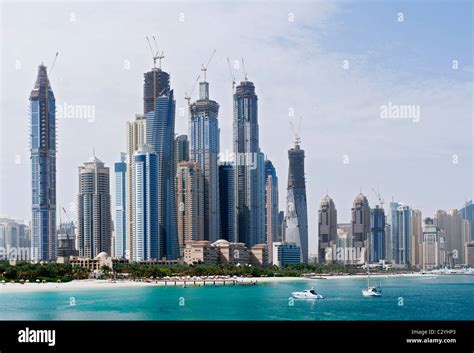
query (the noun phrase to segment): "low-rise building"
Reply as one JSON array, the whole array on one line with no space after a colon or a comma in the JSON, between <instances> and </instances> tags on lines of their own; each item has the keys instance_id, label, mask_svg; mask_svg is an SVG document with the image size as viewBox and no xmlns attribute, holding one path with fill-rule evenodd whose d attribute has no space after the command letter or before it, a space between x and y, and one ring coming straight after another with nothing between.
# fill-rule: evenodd
<instances>
[{"instance_id":1,"label":"low-rise building","mask_svg":"<svg viewBox=\"0 0 474 353\"><path fill-rule=\"evenodd\" d=\"M248 250L244 243L231 243L224 239L220 239L215 242L211 245L218 251L218 263L223 264L239 264L244 265L250 263L250 255Z\"/></svg>"},{"instance_id":2,"label":"low-rise building","mask_svg":"<svg viewBox=\"0 0 474 353\"><path fill-rule=\"evenodd\" d=\"M300 248L296 244L292 243L279 242L275 242L273 245L273 265L280 267L282 267L293 264L301 264L300 257Z\"/></svg>"},{"instance_id":3,"label":"low-rise building","mask_svg":"<svg viewBox=\"0 0 474 353\"><path fill-rule=\"evenodd\" d=\"M268 263L268 259L269 255L268 248L266 244L257 244L251 249L250 254L250 261L252 265L263 266L267 265Z\"/></svg>"},{"instance_id":4,"label":"low-rise building","mask_svg":"<svg viewBox=\"0 0 474 353\"><path fill-rule=\"evenodd\" d=\"M74 256L70 257L69 262L72 266L78 266L82 267L87 268L91 271L100 271L104 265L111 269L113 268L113 261L111 256L104 252L100 252L94 259L84 257Z\"/></svg>"},{"instance_id":5,"label":"low-rise building","mask_svg":"<svg viewBox=\"0 0 474 353\"><path fill-rule=\"evenodd\" d=\"M467 266L474 267L474 241L470 241L472 242L467 242L465 245L466 263Z\"/></svg>"},{"instance_id":6,"label":"low-rise building","mask_svg":"<svg viewBox=\"0 0 474 353\"><path fill-rule=\"evenodd\" d=\"M200 240L198 241L188 240L185 242L184 255L184 262L189 265L194 264L208 263L209 264L216 264L218 259L217 250L211 246L211 241Z\"/></svg>"},{"instance_id":7,"label":"low-rise building","mask_svg":"<svg viewBox=\"0 0 474 353\"><path fill-rule=\"evenodd\" d=\"M184 249L184 262L187 264L221 264L246 265L251 263L257 265L265 265L268 261L268 253L265 244L257 244L250 250L246 247L244 243L238 243L230 242L224 239L220 239L213 243L209 241L196 241L188 240Z\"/></svg>"}]
</instances>

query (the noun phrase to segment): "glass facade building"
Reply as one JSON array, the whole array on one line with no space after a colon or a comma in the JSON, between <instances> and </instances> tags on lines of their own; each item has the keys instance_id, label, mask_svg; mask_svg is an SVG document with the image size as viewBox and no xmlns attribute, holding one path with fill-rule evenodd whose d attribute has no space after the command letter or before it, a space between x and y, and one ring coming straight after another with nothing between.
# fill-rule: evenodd
<instances>
[{"instance_id":1,"label":"glass facade building","mask_svg":"<svg viewBox=\"0 0 474 353\"><path fill-rule=\"evenodd\" d=\"M110 177L108 167L94 155L89 161L85 162L83 166L79 167L79 183L78 206L78 226L77 239L79 254L82 257L95 258L99 253L104 252L111 255L112 220L111 214Z\"/></svg>"},{"instance_id":2,"label":"glass facade building","mask_svg":"<svg viewBox=\"0 0 474 353\"><path fill-rule=\"evenodd\" d=\"M234 168L233 164L229 162L219 164L219 199L220 203L219 207L220 213L220 221L221 231L220 238L232 242L236 242L235 235L235 213L234 190Z\"/></svg>"},{"instance_id":3,"label":"glass facade building","mask_svg":"<svg viewBox=\"0 0 474 353\"><path fill-rule=\"evenodd\" d=\"M142 145L133 155L132 174L132 209L133 215L134 249L133 261L141 261L153 259L159 259L160 251L160 232L158 219L159 217L159 186L158 182L159 168L158 156L153 149L146 145Z\"/></svg>"},{"instance_id":4,"label":"glass facade building","mask_svg":"<svg viewBox=\"0 0 474 353\"><path fill-rule=\"evenodd\" d=\"M278 179L274 165L270 160L266 160L265 163L265 236L268 249L272 249L273 245L273 242L278 241L278 218L279 208ZM272 262L272 250L269 253L269 261Z\"/></svg>"},{"instance_id":5,"label":"glass facade building","mask_svg":"<svg viewBox=\"0 0 474 353\"><path fill-rule=\"evenodd\" d=\"M55 97L48 78L46 67L41 64L38 69L37 80L30 96L31 129L30 133L31 139L32 187L32 258L37 261L47 261L56 259L56 213L56 130Z\"/></svg>"},{"instance_id":6,"label":"glass facade building","mask_svg":"<svg viewBox=\"0 0 474 353\"><path fill-rule=\"evenodd\" d=\"M151 71L156 74L146 73L144 87L145 114L147 123L146 128L146 139L147 143L157 155L159 164L158 171L159 222L160 244L160 257L170 259L177 259L179 255L179 251L177 231L176 202L176 175L175 152L175 109L176 103L174 99L174 92L169 87L169 75L158 69L155 68ZM149 101L153 95L154 106L152 111ZM155 88L157 87L162 88L161 90Z\"/></svg>"},{"instance_id":7,"label":"glass facade building","mask_svg":"<svg viewBox=\"0 0 474 353\"><path fill-rule=\"evenodd\" d=\"M114 164L115 171L115 236L115 256L119 258L126 258L127 242L127 228L126 207L127 203L126 196L126 170L127 172L126 154L123 153L121 157L121 161Z\"/></svg>"},{"instance_id":8,"label":"glass facade building","mask_svg":"<svg viewBox=\"0 0 474 353\"><path fill-rule=\"evenodd\" d=\"M190 105L191 126L190 151L190 159L198 163L202 174L204 178L204 239L213 242L219 239L219 220L220 216L219 209L219 178L218 174L219 136L218 115L219 107L218 103L209 98L209 82L200 82L199 99Z\"/></svg>"},{"instance_id":9,"label":"glass facade building","mask_svg":"<svg viewBox=\"0 0 474 353\"><path fill-rule=\"evenodd\" d=\"M288 175L287 200L285 241L296 244L301 252L301 261L307 264L309 255L308 242L307 200L306 193L305 172L304 161L305 157L304 150L301 149L299 139L296 139L295 146L288 151L289 163Z\"/></svg>"},{"instance_id":10,"label":"glass facade building","mask_svg":"<svg viewBox=\"0 0 474 353\"><path fill-rule=\"evenodd\" d=\"M234 165L234 197L236 217L236 241L245 243L247 247L252 247L256 244L265 242L265 229L264 225L265 209L265 194L264 187L265 183L264 164L264 157L260 150L259 143L258 108L258 100L253 82L243 81L237 86L234 95L233 116L233 149L235 158Z\"/></svg>"},{"instance_id":11,"label":"glass facade building","mask_svg":"<svg viewBox=\"0 0 474 353\"><path fill-rule=\"evenodd\" d=\"M386 247L385 240L386 242L385 231L385 214L384 209L376 205L376 207L371 210L371 229L369 245L370 262L377 262L383 259L386 259L386 255L385 253Z\"/></svg>"}]
</instances>

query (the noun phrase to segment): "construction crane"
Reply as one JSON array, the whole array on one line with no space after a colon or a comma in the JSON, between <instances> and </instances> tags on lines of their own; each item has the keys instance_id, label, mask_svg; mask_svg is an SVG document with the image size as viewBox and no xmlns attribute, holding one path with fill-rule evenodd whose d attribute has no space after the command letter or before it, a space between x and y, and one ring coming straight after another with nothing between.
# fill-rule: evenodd
<instances>
[{"instance_id":1,"label":"construction crane","mask_svg":"<svg viewBox=\"0 0 474 353\"><path fill-rule=\"evenodd\" d=\"M154 68L156 68L156 61L159 60L159 68L161 71L161 60L165 57L164 55L164 51L163 51L160 53L158 49L157 43L154 35L152 36L154 43L155 47L155 51L154 51L149 38L147 35L146 37L152 56L154 64Z\"/></svg>"},{"instance_id":2,"label":"construction crane","mask_svg":"<svg viewBox=\"0 0 474 353\"><path fill-rule=\"evenodd\" d=\"M56 52L53 62L51 66L51 68L49 73L49 77L51 80L53 70L55 66L56 61L59 53L59 52L60 51Z\"/></svg>"},{"instance_id":3,"label":"construction crane","mask_svg":"<svg viewBox=\"0 0 474 353\"><path fill-rule=\"evenodd\" d=\"M379 186L377 187L378 191L376 191L372 186L372 190L376 196L377 196L380 207L383 208L384 202L384 201L381 195L380 191Z\"/></svg>"},{"instance_id":4,"label":"construction crane","mask_svg":"<svg viewBox=\"0 0 474 353\"><path fill-rule=\"evenodd\" d=\"M296 131L293 124L290 120L290 125L293 132L293 133L295 140L294 139L295 146L299 145L301 143L301 139L299 135L300 131L301 124L302 118L301 116L298 124L298 128Z\"/></svg>"},{"instance_id":5,"label":"construction crane","mask_svg":"<svg viewBox=\"0 0 474 353\"><path fill-rule=\"evenodd\" d=\"M235 77L232 71L232 70L229 57L227 57L228 66L230 75L232 80L232 92L234 92L236 82L235 81Z\"/></svg>"},{"instance_id":6,"label":"construction crane","mask_svg":"<svg viewBox=\"0 0 474 353\"><path fill-rule=\"evenodd\" d=\"M190 104L190 100L192 95L194 91L198 81L200 77L200 75L198 75L193 85L189 95L188 95L186 90L185 92L185 101L186 99L189 107Z\"/></svg>"},{"instance_id":7,"label":"construction crane","mask_svg":"<svg viewBox=\"0 0 474 353\"><path fill-rule=\"evenodd\" d=\"M206 80L206 73L209 65L216 52L216 50L215 48L209 59L205 67L202 63L201 66L201 71L203 71L204 75L204 82L208 82Z\"/></svg>"},{"instance_id":8,"label":"construction crane","mask_svg":"<svg viewBox=\"0 0 474 353\"><path fill-rule=\"evenodd\" d=\"M68 223L72 223L72 228L74 229L77 227L75 227L73 222L71 222L68 216L66 209L63 206L62 209L64 213L66 218L66 222Z\"/></svg>"},{"instance_id":9,"label":"construction crane","mask_svg":"<svg viewBox=\"0 0 474 353\"><path fill-rule=\"evenodd\" d=\"M245 66L244 59L242 56L241 61L242 59L242 65L244 76L244 81L247 81L247 72Z\"/></svg>"}]
</instances>

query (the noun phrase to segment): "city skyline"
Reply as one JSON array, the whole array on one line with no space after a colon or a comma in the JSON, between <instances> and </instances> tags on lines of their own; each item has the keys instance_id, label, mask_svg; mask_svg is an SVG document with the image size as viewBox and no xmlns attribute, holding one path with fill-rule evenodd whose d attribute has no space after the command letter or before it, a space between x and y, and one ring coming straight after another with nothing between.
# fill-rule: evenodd
<instances>
[{"instance_id":1,"label":"city skyline","mask_svg":"<svg viewBox=\"0 0 474 353\"><path fill-rule=\"evenodd\" d=\"M74 171L84 158L91 154L83 152L89 151L93 145L100 146L100 156L111 155L116 157L118 152L125 150L123 138L123 122L131 120L135 112L140 111L140 109L135 109L132 114L127 113L135 105L140 103L139 100L135 102L136 93L140 94L140 84L121 89L127 95L131 95L135 98L125 99L132 107L126 109L123 113L117 114L113 114L106 120L108 126L119 114L120 120L116 121L110 131L120 131L117 135L117 141L108 141L109 139L101 141L94 137L97 130L102 130L101 119L105 119L100 112L101 105L92 100L98 114L94 119L96 124L86 124L86 119L70 119L58 117L59 132L58 136L60 145L58 155L64 166L66 159L73 164L72 173L69 167L61 167L60 169L62 174L59 180L64 181L64 185L58 185L62 190L57 192L61 200L57 204L65 207L69 210L77 190L75 186L77 176L73 175ZM261 65L258 61L254 61L247 59L246 62L249 70L249 80L254 82L257 88L259 97L259 118L261 141L260 145L262 149L275 164L276 170L282 181L279 192L280 198L280 209L284 209L286 192L281 186L286 184L285 176L287 173L286 151L291 145L292 135L288 131L289 122L291 117L288 116L288 109L293 108L295 111L295 116L299 115L303 115L303 128L302 137L307 157L317 161L320 159L325 150L316 148L312 142L313 138L307 131L313 131L318 138L322 137L317 128L314 128L314 121L318 121L324 125L329 118L311 110L301 111L298 105L294 104L287 104L288 108L282 108L278 114L279 130L283 130L284 134L277 133L275 130L270 130L268 125L273 117L268 108L268 105L281 95L276 94L276 97L270 97L275 93L275 89L270 88L266 82L268 74L262 69L255 70ZM324 194L324 189L329 188L329 194L335 199L335 203L339 205L347 205L339 210L338 215L341 220L349 221L350 215L350 203L362 184L360 179L354 178L354 182L346 187L343 182L337 182L339 172L350 173L355 176L359 168L356 163L355 169L351 169L354 165L354 157L360 159L371 155L362 153L358 158L356 153L348 151L349 162L347 165L343 165L344 154L334 154L332 158L341 165L334 168L334 182L328 182L324 175L318 173L318 168L307 170L308 183L307 187L308 199L308 220L310 224L309 234L310 242L314 241L317 235L317 206L319 201ZM388 182L391 177L385 178L387 172L381 174L381 179L373 177L370 179L366 178L365 184L362 185L364 194L368 197L371 205L375 205L375 196L371 195L371 187L380 181L382 193L387 203L391 198L393 192L395 195L395 199L408 204L414 208L421 209L426 216L433 216L435 209L447 209L456 208L460 209L463 205L464 198L471 199L469 196L469 187L462 187L468 185L466 182L453 182L456 192L452 192L458 196L449 196L449 202L444 202L440 201L435 203L431 195L428 197L423 197L424 192L420 187L423 185L418 176L410 173L410 180L407 184L403 177L403 174L398 174L398 169L394 172L399 178L395 178L396 182ZM13 148L13 153L4 152L6 147L10 152L12 151L9 143L2 143L2 195L6 192L6 198L2 197L2 205L0 205L0 213L6 213L15 218L23 218L28 219L27 214L20 210L28 207L28 194L24 198L25 207L12 202L7 208L3 200L11 200L10 196L10 185L20 185L21 180L27 181L28 186L28 168L26 169L27 173L19 172L18 169L24 169L23 164L27 164L27 155L21 154L21 164L12 164L19 148ZM229 110L231 110L231 80L229 76L225 71L227 69L225 61L227 53L226 51L221 52L220 48L218 48L216 60L209 70L209 76L214 88L213 91L216 95L216 100L221 104L223 112L219 114L220 123L222 134L228 138L232 134L231 123L231 113L229 116ZM66 69L67 65L67 60L63 59L64 51L61 49L57 66L54 73L52 81L53 89L59 93L63 97L71 94L69 102L76 104L87 103L87 99L84 101L77 101L74 97L74 84L69 84L64 87L64 80L72 80L73 75L68 79ZM176 68L175 63L167 57L163 62L163 66L172 76L172 86L174 86L174 79L181 83L181 87L190 85L193 75L189 75L185 74L187 69ZM140 76L151 67L151 59L146 47L146 44L143 33L136 34L142 41L141 46L137 46L142 49L139 54L140 58L144 64L137 64L131 59L132 66L141 73L133 81L140 80ZM457 180L468 180L459 176L459 170L463 171L468 178L469 174L465 172L471 169L463 163L461 158L458 165L451 163L452 155L446 154L438 160L448 161L445 168L459 168L453 175L462 178ZM182 133L188 131L185 127L187 121L186 110L184 116L180 116L180 107L186 108L184 99L176 96L177 104L176 120L179 121L180 125L176 132ZM401 130L414 129L419 131L419 127L415 127L411 121L409 126L406 121L389 121L379 120L381 117L375 117L379 124L385 123L400 133L397 129ZM76 128L81 132L86 134L87 143L82 143L83 146L77 145L71 148L66 141L71 138L71 134ZM409 144L404 144L401 149L405 151L400 155L406 157L406 162L401 164L407 168L414 168L410 153ZM24 177L17 182L11 182L10 171L3 173L10 168ZM200 56L192 59L196 64L196 73L199 68L199 60L204 61L208 55L202 50ZM342 143L339 134L334 134L332 140L332 147L338 150L338 143ZM116 71L125 75L136 75L136 71L130 70L124 70L122 71ZM167 55L177 55L177 51L169 50L167 45L163 45ZM107 165L112 166L116 159L117 158L103 158ZM396 158L390 158L390 153L387 159L393 163L397 163L397 168L400 168L400 161ZM410 182L414 183L421 189L416 191L416 193L410 194L409 190L414 190ZM280 136L284 136L285 145L278 143L275 144L272 140L278 140ZM157 38L166 42L170 40L170 37L162 34ZM243 51L234 56L238 61L240 55L244 56L248 55L248 51ZM429 184L434 180L439 180L428 175L424 175ZM22 63L22 70L16 70L24 73L28 70L26 63ZM5 108L5 104L2 104L2 116L11 108ZM58 77L55 75L60 75L58 88L55 86L54 79ZM20 101L20 107L25 107L25 100L23 95ZM110 142L118 145L113 147L105 147L104 143L109 144ZM400 192L396 192L401 186L406 184L406 189ZM459 136L469 132L462 128L459 132ZM448 193L438 194L438 198L446 198ZM78 99L85 97L79 89ZM100 84L99 77L92 82L95 84ZM298 11L295 12L296 17L295 24L298 24ZM414 100L401 100L402 103L410 103ZM380 168L380 162L375 161L378 171ZM331 168L333 162L329 162L326 168ZM389 103L390 96L388 96L384 103ZM424 124L423 116L418 124ZM227 143L226 151L232 151ZM367 146L358 146L364 151ZM20 190L24 190L24 186L16 191L17 195ZM31 87L31 76L27 82ZM2 141L9 141L8 138L4 139L2 134ZM7 40L4 45L12 45ZM269 131L274 134L269 139ZM18 98L13 98L12 102L18 101ZM313 243L313 248L311 252L316 253ZM33 63L33 67L37 68L37 63ZM65 143L64 148L61 148L61 143ZM19 137L20 143L25 141ZM310 166L317 163L307 163ZM282 10L285 15L289 12ZM381 139L386 135L380 134ZM393 174L394 170L387 169ZM61 102L68 102L65 98ZM378 103L376 110L381 106ZM212 46L206 48L207 52ZM240 68L236 73L241 73ZM7 77L11 74L7 71ZM454 147L452 151L458 151ZM59 89L65 87L64 91ZM66 51L66 58L69 56ZM349 63L354 63L351 59ZM298 83L296 79L293 83ZM223 90L223 86L228 88ZM18 106L13 109L18 110ZM2 117L2 127L4 122ZM405 125L401 129L400 125ZM22 131L19 127L17 131ZM16 142L11 145L16 146ZM7 158L9 154L12 158ZM464 160L469 155L465 155ZM347 167L346 170L339 168L343 168ZM60 103L61 107L65 105ZM424 141L426 144L430 141ZM50 53L54 53L53 49ZM253 70L249 69L253 66ZM28 136L24 134L20 136ZM458 157L462 157L460 153ZM71 189L68 185L72 185ZM347 191L349 187L351 191Z\"/></svg>"}]
</instances>

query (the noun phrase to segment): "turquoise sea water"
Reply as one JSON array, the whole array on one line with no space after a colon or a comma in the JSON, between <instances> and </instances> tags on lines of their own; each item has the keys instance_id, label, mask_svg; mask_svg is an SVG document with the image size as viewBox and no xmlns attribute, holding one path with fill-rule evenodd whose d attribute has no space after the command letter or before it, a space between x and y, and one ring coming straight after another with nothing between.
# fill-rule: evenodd
<instances>
[{"instance_id":1,"label":"turquoise sea water","mask_svg":"<svg viewBox=\"0 0 474 353\"><path fill-rule=\"evenodd\" d=\"M366 280L353 278L299 281L259 284L255 286L177 287L122 288L51 292L21 293L0 293L0 320L474 320L474 276L439 276L437 277L405 277L380 279L383 290L383 296L379 298L361 296L361 290L366 284ZM314 301L289 299L292 291L307 289L313 287L327 299ZM75 298L75 306L70 305L71 296Z\"/></svg>"}]
</instances>

